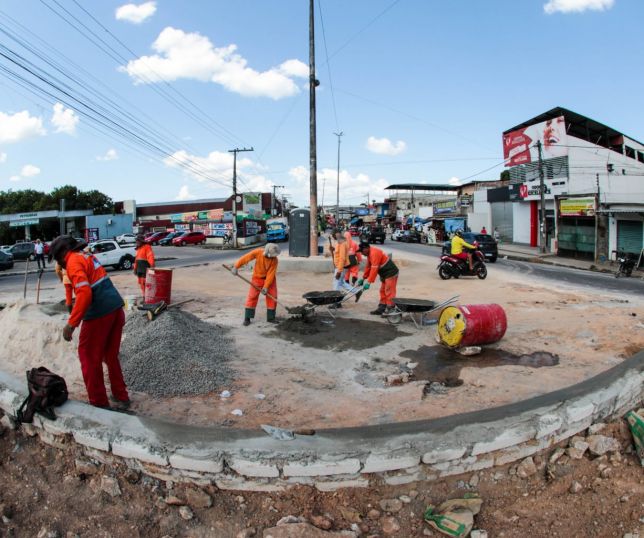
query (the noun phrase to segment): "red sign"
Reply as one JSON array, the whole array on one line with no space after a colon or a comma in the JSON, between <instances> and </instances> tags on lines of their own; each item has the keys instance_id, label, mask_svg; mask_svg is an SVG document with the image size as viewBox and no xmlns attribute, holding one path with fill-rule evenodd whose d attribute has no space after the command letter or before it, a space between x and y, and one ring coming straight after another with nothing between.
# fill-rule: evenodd
<instances>
[{"instance_id":1,"label":"red sign","mask_svg":"<svg viewBox=\"0 0 644 538\"><path fill-rule=\"evenodd\" d=\"M504 158L509 162L506 162L506 166L513 166L521 164L525 164L531 162L530 147L532 140L525 132L526 128L509 133L503 137Z\"/></svg>"}]
</instances>

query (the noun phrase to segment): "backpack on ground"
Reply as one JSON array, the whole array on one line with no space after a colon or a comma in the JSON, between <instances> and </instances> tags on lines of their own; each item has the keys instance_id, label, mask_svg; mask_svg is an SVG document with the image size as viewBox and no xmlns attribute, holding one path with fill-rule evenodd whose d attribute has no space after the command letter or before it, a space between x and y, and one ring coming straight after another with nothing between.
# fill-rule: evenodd
<instances>
[{"instance_id":1,"label":"backpack on ground","mask_svg":"<svg viewBox=\"0 0 644 538\"><path fill-rule=\"evenodd\" d=\"M68 392L66 382L62 377L51 372L46 367L39 367L33 368L26 373L29 394L20 407L17 413L17 421L21 423L32 423L34 415L37 412L51 420L55 420L56 416L52 407L62 405L68 398Z\"/></svg>"}]
</instances>

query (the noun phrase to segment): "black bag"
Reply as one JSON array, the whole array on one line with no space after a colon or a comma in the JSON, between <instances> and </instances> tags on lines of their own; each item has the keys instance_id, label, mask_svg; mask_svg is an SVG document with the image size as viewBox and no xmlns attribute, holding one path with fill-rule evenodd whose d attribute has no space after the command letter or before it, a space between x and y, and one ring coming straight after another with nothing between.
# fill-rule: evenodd
<instances>
[{"instance_id":1,"label":"black bag","mask_svg":"<svg viewBox=\"0 0 644 538\"><path fill-rule=\"evenodd\" d=\"M356 254L349 254L348 257L349 264L348 267L354 267L358 265L358 260Z\"/></svg>"},{"instance_id":2,"label":"black bag","mask_svg":"<svg viewBox=\"0 0 644 538\"><path fill-rule=\"evenodd\" d=\"M29 393L27 397L21 405L17 413L17 421L20 423L32 423L35 412L38 412L50 420L55 420L56 416L52 408L63 404L68 398L68 392L65 380L62 377L51 372L46 367L33 368L26 373Z\"/></svg>"}]
</instances>

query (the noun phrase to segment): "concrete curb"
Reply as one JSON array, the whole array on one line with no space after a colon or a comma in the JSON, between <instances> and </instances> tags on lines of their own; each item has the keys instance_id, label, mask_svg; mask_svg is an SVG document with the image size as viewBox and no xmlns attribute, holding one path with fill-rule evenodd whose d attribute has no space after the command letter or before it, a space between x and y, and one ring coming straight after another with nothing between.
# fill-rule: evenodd
<instances>
[{"instance_id":1,"label":"concrete curb","mask_svg":"<svg viewBox=\"0 0 644 538\"><path fill-rule=\"evenodd\" d=\"M349 487L366 487L372 483L401 484L474 471L518 460L550 447L586 429L594 422L620 416L640 403L644 394L644 351L603 373L573 386L527 400L495 408L429 420L319 431L313 436L298 436L292 441L276 441L259 430L226 429L218 427L204 428L169 423L151 418L131 416L100 409L72 400L56 410L59 419L53 422L36 415L33 425L23 425L26 434L39 435L43 442L62 448L74 442L83 446L90 457L107 463L121 461L146 474L165 481L213 484L222 489L253 491L280 491L295 484L309 484L324 492ZM26 393L24 383L13 376L0 372L0 408L13 418Z\"/></svg>"}]
</instances>

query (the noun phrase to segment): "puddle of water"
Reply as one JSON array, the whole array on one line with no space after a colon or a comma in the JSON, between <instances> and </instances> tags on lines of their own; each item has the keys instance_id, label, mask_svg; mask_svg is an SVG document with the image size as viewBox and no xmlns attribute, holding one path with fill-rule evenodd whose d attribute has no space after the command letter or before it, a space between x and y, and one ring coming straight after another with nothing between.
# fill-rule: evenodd
<instances>
[{"instance_id":1,"label":"puddle of water","mask_svg":"<svg viewBox=\"0 0 644 538\"><path fill-rule=\"evenodd\" d=\"M467 357L462 356L455 352L442 346L422 346L417 350L408 350L401 353L402 357L407 358L419 364L413 369L414 379L441 383L449 387L460 386L463 382L460 376L462 368L484 368L515 365L537 368L559 365L559 356L546 352L536 352L524 355L517 355L498 349L484 349L479 355Z\"/></svg>"}]
</instances>

